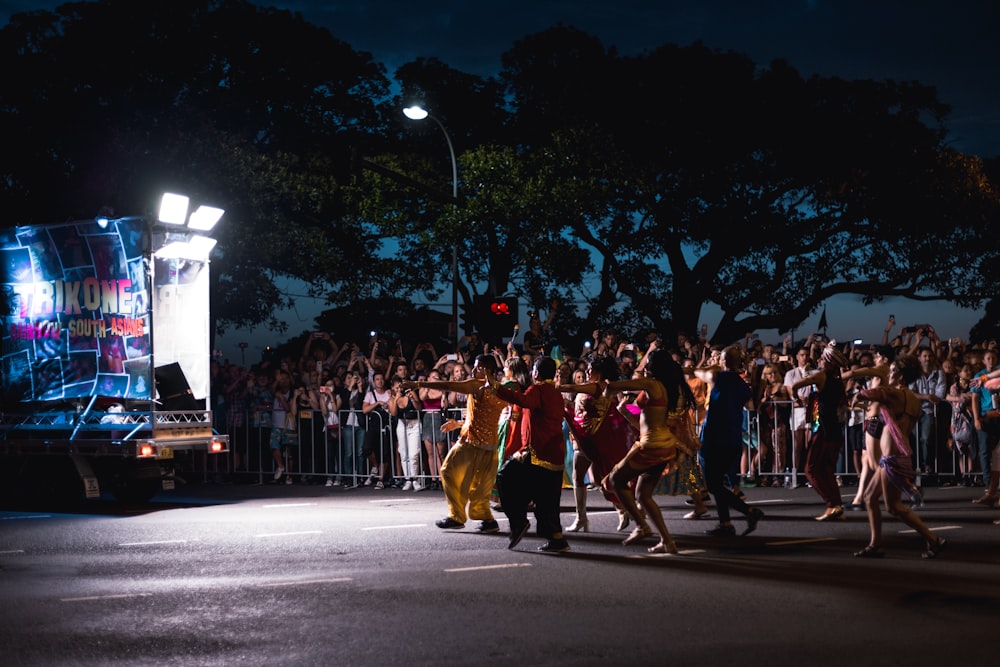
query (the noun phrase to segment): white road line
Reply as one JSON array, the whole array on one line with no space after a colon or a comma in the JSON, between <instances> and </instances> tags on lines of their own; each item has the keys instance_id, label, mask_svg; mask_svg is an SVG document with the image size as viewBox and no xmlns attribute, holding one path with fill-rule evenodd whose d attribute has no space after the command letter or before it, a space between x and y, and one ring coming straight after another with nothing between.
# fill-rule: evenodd
<instances>
[{"instance_id":1,"label":"white road line","mask_svg":"<svg viewBox=\"0 0 1000 667\"><path fill-rule=\"evenodd\" d=\"M6 550L4 551L0 551L0 555L25 554L25 550Z\"/></svg>"},{"instance_id":2,"label":"white road line","mask_svg":"<svg viewBox=\"0 0 1000 667\"><path fill-rule=\"evenodd\" d=\"M502 564L483 566L479 566L460 568L452 568L443 570L446 572L466 572L487 570L503 569L525 567L531 567L531 564L527 563L513 563L511 564Z\"/></svg>"},{"instance_id":3,"label":"white road line","mask_svg":"<svg viewBox=\"0 0 1000 667\"><path fill-rule=\"evenodd\" d=\"M956 525L952 525L937 527L935 527L928 525L928 528L933 531L938 531L957 530L962 529L962 526ZM899 531L899 534L915 534L918 532L913 529L905 529Z\"/></svg>"},{"instance_id":4,"label":"white road line","mask_svg":"<svg viewBox=\"0 0 1000 667\"><path fill-rule=\"evenodd\" d=\"M179 539L177 540L147 541L143 542L121 543L117 546L144 546L149 545L172 544L185 544L189 541L185 539Z\"/></svg>"},{"instance_id":5,"label":"white road line","mask_svg":"<svg viewBox=\"0 0 1000 667\"><path fill-rule=\"evenodd\" d=\"M384 499L372 500L368 501L373 504L390 503L413 502L418 498L382 498Z\"/></svg>"},{"instance_id":6,"label":"white road line","mask_svg":"<svg viewBox=\"0 0 1000 667\"><path fill-rule=\"evenodd\" d=\"M263 587L279 587L330 583L338 583L352 581L353 579L349 577L343 577L341 578L321 579L292 581L260 584Z\"/></svg>"},{"instance_id":7,"label":"white road line","mask_svg":"<svg viewBox=\"0 0 1000 667\"><path fill-rule=\"evenodd\" d=\"M363 530L381 530L401 528L412 528L425 527L428 525L424 523L418 524L407 524L393 525L379 526L367 527L361 529Z\"/></svg>"},{"instance_id":8,"label":"white road line","mask_svg":"<svg viewBox=\"0 0 1000 667\"><path fill-rule=\"evenodd\" d=\"M92 601L118 599L126 599L138 597L148 597L152 596L152 593L134 593L132 594L119 594L109 595L91 596L71 598L61 598L60 602L73 602Z\"/></svg>"},{"instance_id":9,"label":"white road line","mask_svg":"<svg viewBox=\"0 0 1000 667\"><path fill-rule=\"evenodd\" d=\"M281 504L266 504L261 507L266 508L277 508L298 507L315 506L319 503L283 503Z\"/></svg>"},{"instance_id":10,"label":"white road line","mask_svg":"<svg viewBox=\"0 0 1000 667\"><path fill-rule=\"evenodd\" d=\"M253 537L278 537L299 535L320 534L323 532L318 530L314 530L312 531L296 531L292 532L272 533L257 534Z\"/></svg>"}]
</instances>

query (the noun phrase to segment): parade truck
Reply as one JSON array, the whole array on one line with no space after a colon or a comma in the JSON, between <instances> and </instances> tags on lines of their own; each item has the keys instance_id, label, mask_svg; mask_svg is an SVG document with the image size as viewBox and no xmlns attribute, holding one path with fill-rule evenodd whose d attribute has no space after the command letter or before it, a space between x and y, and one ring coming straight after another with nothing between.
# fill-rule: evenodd
<instances>
[{"instance_id":1,"label":"parade truck","mask_svg":"<svg viewBox=\"0 0 1000 667\"><path fill-rule=\"evenodd\" d=\"M0 475L5 491L43 493L47 496L95 498L107 492L123 502L145 502L162 489L174 488L177 461L200 462L205 471L209 456L228 451L228 439L213 430L210 389L209 251L215 242L182 223L176 226L136 216L17 227L0 231L3 328L1 369L3 402L0 413Z\"/></svg>"}]
</instances>

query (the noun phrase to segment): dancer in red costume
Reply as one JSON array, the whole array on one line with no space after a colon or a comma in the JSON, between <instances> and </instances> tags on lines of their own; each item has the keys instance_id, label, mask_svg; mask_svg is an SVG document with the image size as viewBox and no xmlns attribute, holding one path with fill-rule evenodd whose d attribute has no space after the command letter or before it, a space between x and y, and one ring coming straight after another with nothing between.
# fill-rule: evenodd
<instances>
[{"instance_id":1,"label":"dancer in red costume","mask_svg":"<svg viewBox=\"0 0 1000 667\"><path fill-rule=\"evenodd\" d=\"M585 478L588 468L596 481L602 480L625 455L638 436L638 432L617 409L617 401L614 396L594 395L600 381L612 382L619 379L618 365L614 357L604 356L592 360L587 370L587 384L560 386L561 391L575 393L574 409L566 409L566 419L576 442L573 467L574 497L577 515L573 523L566 530L570 532L589 532L589 522L586 512L586 489ZM620 518L618 529L622 530L628 525L629 517L615 493L602 487L603 495L618 508Z\"/></svg>"}]
</instances>

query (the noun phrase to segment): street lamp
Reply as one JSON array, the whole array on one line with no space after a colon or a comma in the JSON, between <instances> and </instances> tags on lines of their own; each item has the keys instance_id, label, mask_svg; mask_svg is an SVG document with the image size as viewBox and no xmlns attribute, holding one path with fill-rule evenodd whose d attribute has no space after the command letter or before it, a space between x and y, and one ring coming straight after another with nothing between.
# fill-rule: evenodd
<instances>
[{"instance_id":1,"label":"street lamp","mask_svg":"<svg viewBox=\"0 0 1000 667\"><path fill-rule=\"evenodd\" d=\"M403 109L403 113L408 119L420 121L428 118L436 123L444 135L448 146L452 167L452 189L453 203L457 205L458 198L457 179L457 163L451 138L443 124L435 117L417 104ZM458 346L458 305L457 290L458 280L457 243L452 243L452 326L455 333L456 350Z\"/></svg>"}]
</instances>

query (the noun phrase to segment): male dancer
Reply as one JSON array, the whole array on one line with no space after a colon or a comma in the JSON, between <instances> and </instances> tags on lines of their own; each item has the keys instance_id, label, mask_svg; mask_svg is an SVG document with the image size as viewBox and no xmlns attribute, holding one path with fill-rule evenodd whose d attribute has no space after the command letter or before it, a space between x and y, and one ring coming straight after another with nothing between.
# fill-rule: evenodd
<instances>
[{"instance_id":1,"label":"male dancer","mask_svg":"<svg viewBox=\"0 0 1000 667\"><path fill-rule=\"evenodd\" d=\"M481 533L495 533L500 530L490 508L491 492L495 482L498 463L497 432L499 417L507 403L496 396L497 361L492 355L480 354L475 359L470 379L459 381L407 381L403 383L404 388L426 388L468 394L465 422L448 419L440 428L444 433L461 427L458 440L445 457L440 469L442 484L450 514L435 523L441 529L463 529L467 517L481 521L477 530Z\"/></svg>"}]
</instances>

